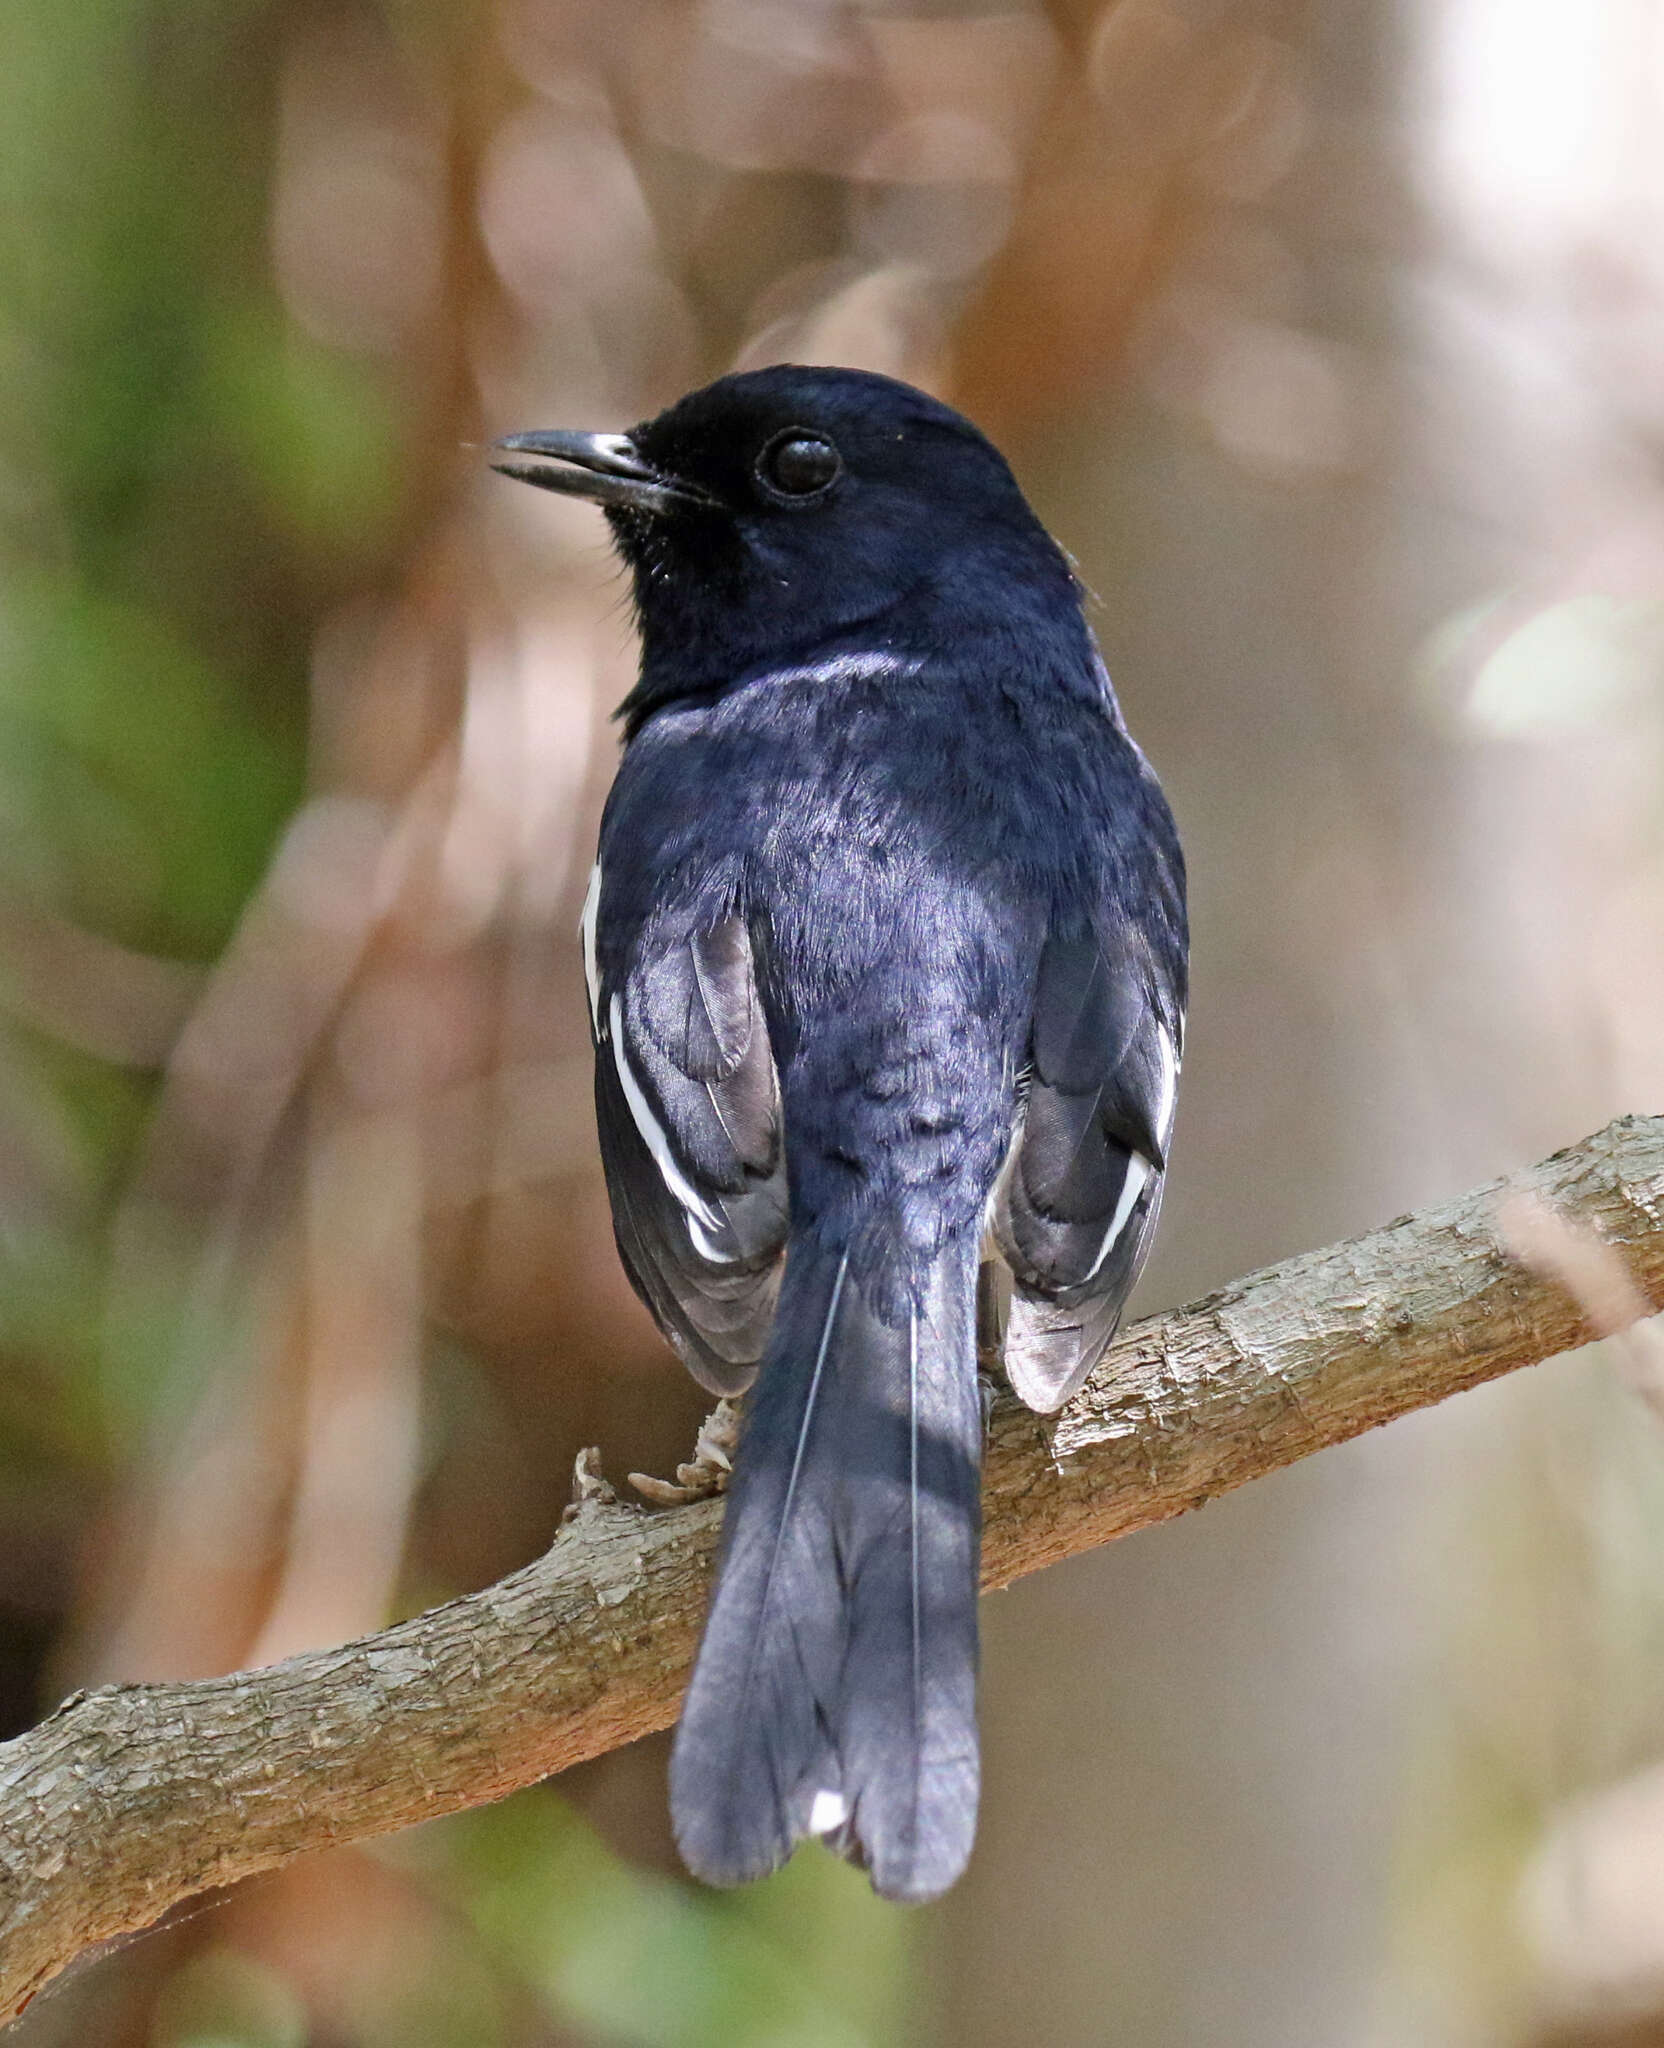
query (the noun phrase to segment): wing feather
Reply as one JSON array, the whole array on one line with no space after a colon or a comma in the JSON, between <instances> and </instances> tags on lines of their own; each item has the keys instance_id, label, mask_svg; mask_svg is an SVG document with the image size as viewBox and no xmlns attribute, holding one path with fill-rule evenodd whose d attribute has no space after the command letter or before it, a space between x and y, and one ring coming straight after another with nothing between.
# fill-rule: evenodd
<instances>
[{"instance_id":1,"label":"wing feather","mask_svg":"<svg viewBox=\"0 0 1664 2048\"><path fill-rule=\"evenodd\" d=\"M1059 1407L1079 1385L1107 1347L1148 1250L1159 1209L1176 1088L1182 1027L1181 992L1161 971L1151 949L1127 934L1119 944L1094 931L1047 938L1039 963L1021 1129L996 1195L993 1219L996 1237L1014 1280L1005 1344L1005 1370L1022 1399L1044 1413Z\"/></svg>"},{"instance_id":2,"label":"wing feather","mask_svg":"<svg viewBox=\"0 0 1664 2048\"><path fill-rule=\"evenodd\" d=\"M597 1122L620 1254L636 1289L696 1378L713 1393L733 1395L748 1387L765 1343L776 1297L787 1212L778 1079L754 977L749 937L741 919L732 917L658 948L641 948L616 987L595 986Z\"/></svg>"}]
</instances>

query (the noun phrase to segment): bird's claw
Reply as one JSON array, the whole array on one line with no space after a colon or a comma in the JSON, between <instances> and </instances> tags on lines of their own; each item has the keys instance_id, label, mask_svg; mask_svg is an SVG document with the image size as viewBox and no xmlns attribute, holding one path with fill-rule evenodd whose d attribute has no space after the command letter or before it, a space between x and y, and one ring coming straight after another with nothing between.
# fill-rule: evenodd
<instances>
[{"instance_id":1,"label":"bird's claw","mask_svg":"<svg viewBox=\"0 0 1664 2048\"><path fill-rule=\"evenodd\" d=\"M737 1443L739 1418L737 1405L724 1398L701 1425L696 1441L693 1460L677 1465L675 1483L640 1473L630 1472L627 1482L647 1500L658 1506L678 1506L725 1492L732 1465L732 1453Z\"/></svg>"}]
</instances>

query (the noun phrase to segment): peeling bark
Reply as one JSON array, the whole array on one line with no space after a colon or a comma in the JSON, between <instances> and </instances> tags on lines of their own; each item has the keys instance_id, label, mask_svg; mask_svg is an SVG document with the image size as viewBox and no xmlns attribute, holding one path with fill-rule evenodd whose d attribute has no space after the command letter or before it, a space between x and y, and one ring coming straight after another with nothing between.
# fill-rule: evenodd
<instances>
[{"instance_id":1,"label":"peeling bark","mask_svg":"<svg viewBox=\"0 0 1664 2048\"><path fill-rule=\"evenodd\" d=\"M695 1644L721 1511L712 1500L651 1514L621 1505L592 1478L548 1553L498 1585L351 1644L214 1680L108 1688L68 1701L40 1726L0 1749L0 2013L11 2015L85 1947L153 1922L178 1900L318 1851L489 1801L671 1722ZM1511 1258L1498 1228L1499 1201L1525 1191L1621 1251L1643 1303L1664 1306L1664 1118L1626 1118L1530 1172L1358 1239L1285 1262L1126 1333L1076 1400L1048 1425L1007 1400L993 1414L986 1469L984 1579L990 1588L1169 1516L1395 1417L1588 1340L1583 1311L1551 1278Z\"/></svg>"}]
</instances>

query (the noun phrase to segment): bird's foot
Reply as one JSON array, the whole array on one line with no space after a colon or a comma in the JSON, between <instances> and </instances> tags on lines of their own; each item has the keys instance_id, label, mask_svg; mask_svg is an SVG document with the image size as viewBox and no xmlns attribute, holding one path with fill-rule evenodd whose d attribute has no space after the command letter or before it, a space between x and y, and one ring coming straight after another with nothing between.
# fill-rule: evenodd
<instances>
[{"instance_id":1,"label":"bird's foot","mask_svg":"<svg viewBox=\"0 0 1664 2048\"><path fill-rule=\"evenodd\" d=\"M983 1437L986 1444L990 1431L993 1412L996 1404L1005 1388L1003 1375L998 1376L985 1370L979 1370L977 1377L978 1394L981 1410Z\"/></svg>"},{"instance_id":2,"label":"bird's foot","mask_svg":"<svg viewBox=\"0 0 1664 2048\"><path fill-rule=\"evenodd\" d=\"M711 1497L725 1491L732 1466L732 1455L738 1440L739 1414L738 1404L723 1398L701 1426L696 1441L693 1460L677 1465L675 1483L632 1471L627 1482L646 1499L656 1505L673 1506Z\"/></svg>"}]
</instances>

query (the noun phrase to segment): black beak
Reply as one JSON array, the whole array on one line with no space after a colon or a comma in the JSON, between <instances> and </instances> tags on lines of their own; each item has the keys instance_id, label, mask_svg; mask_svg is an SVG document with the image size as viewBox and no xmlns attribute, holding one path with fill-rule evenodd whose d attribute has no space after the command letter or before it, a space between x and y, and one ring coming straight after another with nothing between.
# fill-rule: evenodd
<instances>
[{"instance_id":1,"label":"black beak","mask_svg":"<svg viewBox=\"0 0 1664 2048\"><path fill-rule=\"evenodd\" d=\"M546 458L532 463L493 461L492 467L503 475L565 495L584 497L608 508L626 508L656 514L714 502L704 492L657 470L640 455L626 434L544 430L514 434L497 441L496 448L509 454Z\"/></svg>"}]
</instances>

